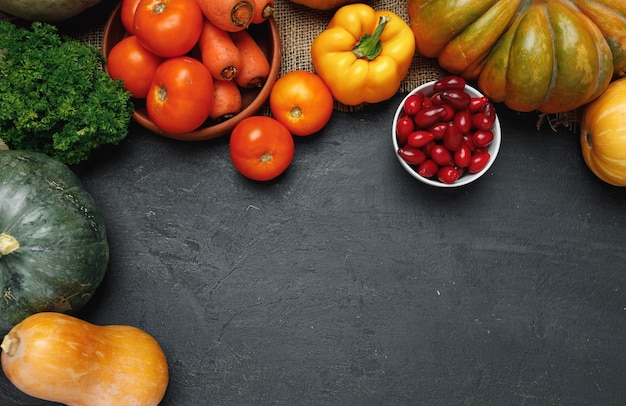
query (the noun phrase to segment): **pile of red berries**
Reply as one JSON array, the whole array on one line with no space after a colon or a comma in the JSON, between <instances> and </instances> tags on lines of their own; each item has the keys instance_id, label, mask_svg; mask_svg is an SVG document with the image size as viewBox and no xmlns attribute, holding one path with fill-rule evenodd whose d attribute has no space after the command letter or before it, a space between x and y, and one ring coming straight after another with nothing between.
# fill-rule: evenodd
<instances>
[{"instance_id":1,"label":"pile of red berries","mask_svg":"<svg viewBox=\"0 0 626 406\"><path fill-rule=\"evenodd\" d=\"M478 173L488 164L490 157L488 147L494 140L493 126L496 119L495 107L485 96L473 97L465 91L466 80L457 76L447 76L435 82L432 96L427 96L419 91L406 98L396 124L396 135L399 148L397 152L402 159L410 165L415 167L419 175L425 178L435 178L444 183L453 183L466 173Z\"/></svg>"}]
</instances>

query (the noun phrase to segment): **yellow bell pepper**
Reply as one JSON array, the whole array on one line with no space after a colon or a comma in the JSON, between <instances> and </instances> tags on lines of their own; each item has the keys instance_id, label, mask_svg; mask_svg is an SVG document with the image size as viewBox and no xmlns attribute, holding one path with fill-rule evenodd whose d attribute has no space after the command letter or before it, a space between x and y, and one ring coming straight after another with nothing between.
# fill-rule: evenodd
<instances>
[{"instance_id":1,"label":"yellow bell pepper","mask_svg":"<svg viewBox=\"0 0 626 406\"><path fill-rule=\"evenodd\" d=\"M311 47L312 63L317 73L325 82L338 102L347 105L357 105L363 103L377 103L391 98L398 90L402 81L406 77L415 52L415 37L408 24L399 16L391 11L383 10L377 11L368 5L359 3L344 6L337 10L326 28L313 41Z\"/></svg>"}]
</instances>

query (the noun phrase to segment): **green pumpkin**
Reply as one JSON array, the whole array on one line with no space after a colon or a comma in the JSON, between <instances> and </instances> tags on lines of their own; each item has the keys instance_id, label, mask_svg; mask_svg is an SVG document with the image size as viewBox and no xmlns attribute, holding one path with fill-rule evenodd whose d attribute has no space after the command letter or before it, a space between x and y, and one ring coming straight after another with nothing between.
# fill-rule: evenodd
<instances>
[{"instance_id":1,"label":"green pumpkin","mask_svg":"<svg viewBox=\"0 0 626 406\"><path fill-rule=\"evenodd\" d=\"M91 195L84 189L76 175L64 164L41 153L11 150L0 152L0 294L0 330L6 331L29 315L44 311L71 312L76 311L86 304L104 277L108 264L109 252L104 222Z\"/></svg>"},{"instance_id":2,"label":"green pumpkin","mask_svg":"<svg viewBox=\"0 0 626 406\"><path fill-rule=\"evenodd\" d=\"M81 14L89 8L96 5L103 0L82 0L78 1L74 0L0 0L0 10L4 12L24 20L31 21L35 21L58 22L66 20Z\"/></svg>"}]
</instances>

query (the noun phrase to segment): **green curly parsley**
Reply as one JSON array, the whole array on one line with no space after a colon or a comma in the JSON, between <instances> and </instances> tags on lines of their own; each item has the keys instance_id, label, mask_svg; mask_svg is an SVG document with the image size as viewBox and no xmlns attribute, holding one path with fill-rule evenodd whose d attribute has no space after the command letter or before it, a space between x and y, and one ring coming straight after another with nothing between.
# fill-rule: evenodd
<instances>
[{"instance_id":1,"label":"green curly parsley","mask_svg":"<svg viewBox=\"0 0 626 406\"><path fill-rule=\"evenodd\" d=\"M12 149L23 149L42 152L66 164L76 164L88 158L91 151L104 144L116 144L126 137L133 109L130 93L123 90L123 82L112 80L101 68L105 58L97 48L60 34L55 26L39 22L32 23L31 30L20 28L7 21L0 21L0 138Z\"/></svg>"}]
</instances>

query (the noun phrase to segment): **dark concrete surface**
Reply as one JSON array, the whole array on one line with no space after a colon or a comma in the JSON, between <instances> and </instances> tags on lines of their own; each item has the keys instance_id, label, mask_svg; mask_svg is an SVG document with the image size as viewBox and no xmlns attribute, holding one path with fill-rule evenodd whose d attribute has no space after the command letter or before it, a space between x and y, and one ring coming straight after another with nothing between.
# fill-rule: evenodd
<instances>
[{"instance_id":1,"label":"dark concrete surface","mask_svg":"<svg viewBox=\"0 0 626 406\"><path fill-rule=\"evenodd\" d=\"M107 221L111 255L107 277L80 317L97 324L131 324L146 330L160 342L168 357L171 381L162 405L626 405L626 226L626 190L603 184L584 166L577 135L567 130L535 129L536 115L514 113L498 105L504 136L499 158L484 179L457 190L439 190L419 183L402 170L391 147L390 128L393 113L403 94L391 100L355 113L336 112L328 126L316 136L296 140L296 155L288 171L277 180L262 184L242 178L230 164L227 138L195 143L174 141L150 134L133 123L129 137L118 146L100 150L86 163L74 168L97 201ZM18 392L1 377L0 405L45 405Z\"/></svg>"}]
</instances>

